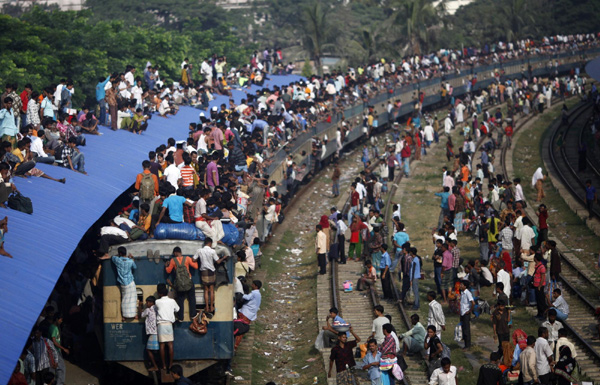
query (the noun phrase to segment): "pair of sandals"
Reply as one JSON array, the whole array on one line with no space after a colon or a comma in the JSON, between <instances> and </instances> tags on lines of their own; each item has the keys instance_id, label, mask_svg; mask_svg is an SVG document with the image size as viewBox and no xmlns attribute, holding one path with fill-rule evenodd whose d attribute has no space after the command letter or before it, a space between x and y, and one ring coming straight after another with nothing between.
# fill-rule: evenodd
<instances>
[{"instance_id":1,"label":"pair of sandals","mask_svg":"<svg viewBox=\"0 0 600 385\"><path fill-rule=\"evenodd\" d=\"M149 261L154 261L155 265L159 263L161 259L160 252L159 250L152 250L148 249L147 252L147 257Z\"/></svg>"}]
</instances>

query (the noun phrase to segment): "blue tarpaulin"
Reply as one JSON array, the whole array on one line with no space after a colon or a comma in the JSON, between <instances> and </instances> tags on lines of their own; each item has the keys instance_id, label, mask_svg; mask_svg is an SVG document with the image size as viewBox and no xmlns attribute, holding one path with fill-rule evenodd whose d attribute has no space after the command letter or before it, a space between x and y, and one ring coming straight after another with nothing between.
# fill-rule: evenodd
<instances>
[{"instance_id":1,"label":"blue tarpaulin","mask_svg":"<svg viewBox=\"0 0 600 385\"><path fill-rule=\"evenodd\" d=\"M585 68L586 73L595 80L600 81L600 57L598 57L588 62Z\"/></svg>"},{"instance_id":2,"label":"blue tarpaulin","mask_svg":"<svg viewBox=\"0 0 600 385\"><path fill-rule=\"evenodd\" d=\"M150 121L148 129L141 135L101 128L102 136L87 135L87 145L79 148L84 153L87 176L64 168L41 164L36 167L56 178L67 178L66 185L42 178L15 178L15 183L23 195L32 199L34 213L30 215L7 209L0 209L0 217L8 216L8 232L5 237L5 248L14 258L0 257L0 329L3 335L0 353L0 384L7 383L34 324L44 306L68 260L83 236L120 194L132 185L137 174L142 171L141 162L147 158L149 151L166 142L169 136L181 141L188 137L188 123L198 121L199 110L184 106L175 117L163 118L155 114ZM254 86L241 91L233 91L232 96L237 104L247 94L255 94L258 89L284 85L302 79L298 76L274 76L261 87ZM217 96L210 106L228 105L228 97Z\"/></svg>"}]
</instances>

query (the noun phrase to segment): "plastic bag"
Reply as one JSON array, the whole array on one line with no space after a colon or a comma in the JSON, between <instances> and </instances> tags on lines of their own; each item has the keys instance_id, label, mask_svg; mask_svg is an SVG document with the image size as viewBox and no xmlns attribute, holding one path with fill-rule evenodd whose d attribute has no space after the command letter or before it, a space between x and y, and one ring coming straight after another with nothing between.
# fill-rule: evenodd
<instances>
[{"instance_id":1,"label":"plastic bag","mask_svg":"<svg viewBox=\"0 0 600 385\"><path fill-rule=\"evenodd\" d=\"M457 342L459 342L464 339L463 338L462 327L461 323L460 323L456 325L454 333L454 340Z\"/></svg>"},{"instance_id":2,"label":"plastic bag","mask_svg":"<svg viewBox=\"0 0 600 385\"><path fill-rule=\"evenodd\" d=\"M394 364L392 371L393 376L399 381L402 381L404 377L404 376L403 372L398 364Z\"/></svg>"},{"instance_id":3,"label":"plastic bag","mask_svg":"<svg viewBox=\"0 0 600 385\"><path fill-rule=\"evenodd\" d=\"M324 348L324 344L323 340L324 330L321 330L318 335L315 341L315 349L319 350L320 351Z\"/></svg>"}]
</instances>

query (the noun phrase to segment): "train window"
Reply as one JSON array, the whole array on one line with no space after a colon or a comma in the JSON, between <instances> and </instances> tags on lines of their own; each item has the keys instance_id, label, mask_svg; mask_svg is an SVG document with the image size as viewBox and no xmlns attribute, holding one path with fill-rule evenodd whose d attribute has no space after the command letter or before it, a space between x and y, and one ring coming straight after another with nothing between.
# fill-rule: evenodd
<instances>
[{"instance_id":1,"label":"train window","mask_svg":"<svg viewBox=\"0 0 600 385\"><path fill-rule=\"evenodd\" d=\"M196 310L199 311L205 309L204 291L202 287L196 287L195 289L196 303Z\"/></svg>"},{"instance_id":2,"label":"train window","mask_svg":"<svg viewBox=\"0 0 600 385\"><path fill-rule=\"evenodd\" d=\"M145 303L145 299L143 294L143 290L141 288L137 287L136 290L138 302L138 304L140 303L144 304Z\"/></svg>"}]
</instances>

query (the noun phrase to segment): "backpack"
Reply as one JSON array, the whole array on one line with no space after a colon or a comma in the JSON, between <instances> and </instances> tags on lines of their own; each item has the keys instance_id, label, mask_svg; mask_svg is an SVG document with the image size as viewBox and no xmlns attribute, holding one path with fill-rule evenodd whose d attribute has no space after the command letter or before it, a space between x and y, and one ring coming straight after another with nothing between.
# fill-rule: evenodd
<instances>
[{"instance_id":1,"label":"backpack","mask_svg":"<svg viewBox=\"0 0 600 385\"><path fill-rule=\"evenodd\" d=\"M185 265L186 256L184 256L180 264L176 256L174 258L176 266L176 277L174 287L176 291L180 292L184 292L188 291L192 288L193 284L190 274Z\"/></svg>"},{"instance_id":2,"label":"backpack","mask_svg":"<svg viewBox=\"0 0 600 385\"><path fill-rule=\"evenodd\" d=\"M8 207L14 210L20 211L28 214L32 214L33 212L32 202L31 199L24 196L19 192L13 192L8 198Z\"/></svg>"},{"instance_id":3,"label":"backpack","mask_svg":"<svg viewBox=\"0 0 600 385\"><path fill-rule=\"evenodd\" d=\"M154 199L154 193L155 183L152 177L152 173L144 173L140 183L139 194L141 201L148 201Z\"/></svg>"}]
</instances>

